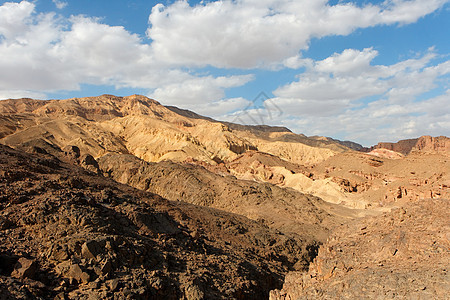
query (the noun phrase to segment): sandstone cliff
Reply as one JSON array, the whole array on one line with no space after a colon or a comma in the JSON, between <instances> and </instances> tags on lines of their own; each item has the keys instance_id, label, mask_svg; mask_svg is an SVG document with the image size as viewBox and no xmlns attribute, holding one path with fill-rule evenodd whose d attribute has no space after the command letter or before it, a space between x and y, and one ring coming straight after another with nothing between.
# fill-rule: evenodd
<instances>
[{"instance_id":1,"label":"sandstone cliff","mask_svg":"<svg viewBox=\"0 0 450 300\"><path fill-rule=\"evenodd\" d=\"M443 136L435 137L427 136L423 136L416 139L401 140L395 143L380 142L375 146L371 147L370 150L379 149L386 149L400 153L406 155L412 152L431 153L439 153L447 155L450 155L450 138Z\"/></svg>"}]
</instances>

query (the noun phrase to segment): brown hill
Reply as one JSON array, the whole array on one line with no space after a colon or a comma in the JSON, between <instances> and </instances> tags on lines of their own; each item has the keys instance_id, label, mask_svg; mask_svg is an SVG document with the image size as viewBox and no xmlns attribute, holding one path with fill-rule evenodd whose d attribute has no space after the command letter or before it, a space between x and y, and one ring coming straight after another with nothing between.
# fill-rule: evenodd
<instances>
[{"instance_id":1,"label":"brown hill","mask_svg":"<svg viewBox=\"0 0 450 300\"><path fill-rule=\"evenodd\" d=\"M379 211L385 211L393 207L397 207L407 202L428 198L450 198L450 162L447 156L440 154L431 154L420 152L412 152L406 157L398 153L385 149L377 149L367 154L351 151L337 154L313 166L307 167L290 162L269 154L252 151L248 151L234 160L221 165L221 169L214 171L233 175L240 179L253 180L271 183L283 188L292 188L302 193L311 194L330 202L353 208L364 209L365 212L355 211L358 215L369 214Z\"/></svg>"},{"instance_id":2,"label":"brown hill","mask_svg":"<svg viewBox=\"0 0 450 300\"><path fill-rule=\"evenodd\" d=\"M327 141L340 144L353 150L358 151L364 151L366 148L359 144L352 141L343 141L335 139L329 137L317 136L310 136L309 138L318 140Z\"/></svg>"},{"instance_id":3,"label":"brown hill","mask_svg":"<svg viewBox=\"0 0 450 300\"><path fill-rule=\"evenodd\" d=\"M450 162L447 156L435 154L412 153L401 159L388 159L360 153L352 153L348 152L337 155L315 166L311 171L315 180L330 180L339 186L342 193L340 201L345 202L353 206L364 205L368 207L397 207L407 202L415 201L428 198L450 198Z\"/></svg>"},{"instance_id":4,"label":"brown hill","mask_svg":"<svg viewBox=\"0 0 450 300\"><path fill-rule=\"evenodd\" d=\"M194 204L216 208L242 215L285 233L293 233L306 240L318 242L324 242L328 235L329 230L349 218L355 216L354 212L329 204L318 198L310 195L305 195L292 189L284 189L268 183L261 183L253 181L238 180L233 176L215 174L200 166L166 161L157 163L149 163L130 155L108 154L99 159L99 166L103 173L119 182L144 190L156 193L170 200L188 202Z\"/></svg>"},{"instance_id":5,"label":"brown hill","mask_svg":"<svg viewBox=\"0 0 450 300\"><path fill-rule=\"evenodd\" d=\"M45 101L26 99L0 101L0 143L16 147L21 146L26 148L37 146L55 154L66 146L77 146L83 154L98 158L108 153L130 154L149 162L156 162L168 160L180 162L189 161L196 162L211 170L233 175L240 179L256 180L293 188L303 193L309 193L334 203L340 203L357 208L388 206L395 202L430 197L443 197L448 194L448 163L446 159L418 157L438 154L448 156L449 139L445 137L426 137L389 144L390 148L416 156L402 160L402 155L387 149L379 148L373 150L370 157L350 150L334 139L297 135L282 127L250 126L219 122L176 107L164 107L157 102L142 96L117 97L109 95L95 97ZM422 169L442 162L445 168L435 167L441 171L424 176L412 169ZM381 163L375 161L374 155L378 156ZM397 162L390 161L398 158Z\"/></svg>"},{"instance_id":6,"label":"brown hill","mask_svg":"<svg viewBox=\"0 0 450 300\"><path fill-rule=\"evenodd\" d=\"M40 139L61 149L70 144L79 147L83 153L90 154L97 158L109 152L135 155L147 161L156 161L169 160L182 161L192 158L212 164L218 162L232 160L246 151L259 149L262 151L301 163L309 164L318 162L348 149L338 144L325 141L317 141L292 133L287 129L264 126L246 126L223 123L182 110L164 107L157 102L142 96L116 97L109 94L97 97L45 101L26 99L0 101L0 130L0 143L12 146L37 143Z\"/></svg>"},{"instance_id":7,"label":"brown hill","mask_svg":"<svg viewBox=\"0 0 450 300\"><path fill-rule=\"evenodd\" d=\"M424 200L379 216L354 221L338 228L321 248L307 274L296 272L288 274L282 291L271 291L270 300L298 299L448 299L450 291L448 268L450 253L448 211L450 211L450 201L442 200Z\"/></svg>"},{"instance_id":8,"label":"brown hill","mask_svg":"<svg viewBox=\"0 0 450 300\"><path fill-rule=\"evenodd\" d=\"M242 216L180 202L170 202L154 194L137 190L60 161L47 154L29 154L0 145L0 296L6 299L85 299L89 298L176 299L266 299L270 289L280 287L285 272L295 264L305 265L313 257L317 243L308 244L294 235L283 234Z\"/></svg>"}]
</instances>

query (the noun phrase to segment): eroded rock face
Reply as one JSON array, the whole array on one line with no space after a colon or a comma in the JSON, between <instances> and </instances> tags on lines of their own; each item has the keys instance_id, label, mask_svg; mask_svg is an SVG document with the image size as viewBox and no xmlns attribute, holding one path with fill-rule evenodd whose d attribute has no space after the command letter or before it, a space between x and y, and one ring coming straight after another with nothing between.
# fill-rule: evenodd
<instances>
[{"instance_id":1,"label":"eroded rock face","mask_svg":"<svg viewBox=\"0 0 450 300\"><path fill-rule=\"evenodd\" d=\"M450 159L445 155L434 153L424 153L412 152L408 155L399 159L393 159L358 153L349 153L337 155L313 167L310 172L314 174L312 179L316 181L329 179L337 186L340 192L336 198L344 204L352 206L370 209L382 209L401 206L405 203L430 198L450 198ZM321 196L327 200L332 198L325 193Z\"/></svg>"},{"instance_id":2,"label":"eroded rock face","mask_svg":"<svg viewBox=\"0 0 450 300\"><path fill-rule=\"evenodd\" d=\"M450 138L443 136L436 137L426 136L421 136L421 137L414 139L401 140L395 143L381 142L374 146L370 148L370 150L381 149L385 149L400 153L406 155L412 152L429 153L439 153L449 155L450 153Z\"/></svg>"},{"instance_id":3,"label":"eroded rock face","mask_svg":"<svg viewBox=\"0 0 450 300\"><path fill-rule=\"evenodd\" d=\"M414 148L418 141L418 139L409 139L405 140L402 140L395 143L387 142L380 142L375 146L371 147L370 151L371 150L378 149L385 149L400 153L404 155L406 155L410 153L413 148Z\"/></svg>"},{"instance_id":4,"label":"eroded rock face","mask_svg":"<svg viewBox=\"0 0 450 300\"><path fill-rule=\"evenodd\" d=\"M307 264L309 259L308 244L294 235L283 234L244 217L212 209L179 202L170 202L154 194L137 190L70 164L63 163L51 155L38 153L29 154L0 145L0 295L9 299L105 299L113 297L119 299L259 299L268 298L269 290L281 286L283 275L296 264Z\"/></svg>"},{"instance_id":5,"label":"eroded rock face","mask_svg":"<svg viewBox=\"0 0 450 300\"><path fill-rule=\"evenodd\" d=\"M450 201L441 199L439 200L426 200L416 203L409 204L404 207L379 216L354 221L337 229L319 250L319 254L311 265L308 273L291 273L287 275L283 289L271 292L270 300L289 299L382 299L403 298L414 299L447 299L450 292L448 262L450 253L448 213L450 209Z\"/></svg>"},{"instance_id":6,"label":"eroded rock face","mask_svg":"<svg viewBox=\"0 0 450 300\"><path fill-rule=\"evenodd\" d=\"M415 146L412 150L412 152L438 153L446 154L447 156L450 155L450 138L443 136L435 137L427 136L423 136L418 139L418 140Z\"/></svg>"}]
</instances>

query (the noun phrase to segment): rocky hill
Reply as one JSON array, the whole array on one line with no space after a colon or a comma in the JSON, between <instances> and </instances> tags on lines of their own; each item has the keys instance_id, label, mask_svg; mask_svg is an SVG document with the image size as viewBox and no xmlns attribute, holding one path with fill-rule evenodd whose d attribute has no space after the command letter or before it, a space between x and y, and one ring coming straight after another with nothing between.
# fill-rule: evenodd
<instances>
[{"instance_id":1,"label":"rocky hill","mask_svg":"<svg viewBox=\"0 0 450 300\"><path fill-rule=\"evenodd\" d=\"M450 254L448 213L450 209L449 200L424 200L379 216L354 221L337 229L319 250L319 254L311 265L308 273L293 272L287 275L283 289L271 292L270 300L301 299L447 299L450 292L450 277L448 267Z\"/></svg>"},{"instance_id":2,"label":"rocky hill","mask_svg":"<svg viewBox=\"0 0 450 300\"><path fill-rule=\"evenodd\" d=\"M222 175L211 172L201 166L190 164L183 164L167 161L156 163L145 162L132 155L108 154L99 159L98 163L103 173L119 182L144 190L156 193L170 200L188 202L193 204L211 207L242 215L285 233L294 234L305 240L322 242L326 240L330 229L344 222L349 218L355 217L356 212L330 204L314 196L306 195L291 189L284 189L272 184L238 179L230 175Z\"/></svg>"},{"instance_id":3,"label":"rocky hill","mask_svg":"<svg viewBox=\"0 0 450 300\"><path fill-rule=\"evenodd\" d=\"M270 129L266 126L241 126L228 123L223 123L188 112L165 107L155 101L143 96L116 97L111 95L94 97L44 101L25 99L0 101L0 126L3 130L0 136L0 143L12 146L47 143L62 149L70 144L79 147L82 153L88 153L96 158L110 152L125 154L132 154L147 161L157 161L168 160L183 161L189 157L212 164L233 159L248 150L259 150L301 163L308 164L316 163L347 149L339 144L326 141L317 141L300 136L282 128Z\"/></svg>"},{"instance_id":4,"label":"rocky hill","mask_svg":"<svg viewBox=\"0 0 450 300\"><path fill-rule=\"evenodd\" d=\"M48 154L30 154L0 145L0 299L84 299L90 298L141 299L266 299L270 290L281 286L284 273L295 265L307 265L317 249L317 243L309 243L295 235L283 234L264 225L241 216L181 202L172 202L152 193L140 191L59 160Z\"/></svg>"},{"instance_id":5,"label":"rocky hill","mask_svg":"<svg viewBox=\"0 0 450 300\"><path fill-rule=\"evenodd\" d=\"M426 198L450 198L450 161L447 155L440 153L426 153L415 151L406 156L386 149L376 149L367 154L359 152L349 151L337 154L313 166L305 166L293 163L265 153L250 151L242 154L232 161L222 164L220 169L208 167L213 171L231 175L241 179L271 183L283 188L291 188L303 193L315 195L329 202L352 208L362 209L366 212L357 212L361 214L369 214L374 211L385 211L411 201L415 201Z\"/></svg>"},{"instance_id":6,"label":"rocky hill","mask_svg":"<svg viewBox=\"0 0 450 300\"><path fill-rule=\"evenodd\" d=\"M332 203L340 203L352 208L364 209L371 207L383 208L406 200L427 197L446 197L449 193L448 165L449 139L445 137L423 137L390 145L380 144L368 154L362 154L342 145L342 142L330 138L310 137L293 133L283 127L249 126L221 122L173 107L165 107L155 101L142 96L117 97L110 95L95 97L44 101L25 99L0 101L0 142L9 146L26 148L37 146L57 155L66 147L78 146L81 155L90 155L97 159L109 153L132 155L148 162L172 161L197 163L212 171L235 176L239 179L255 180L292 188L302 193L312 194ZM432 174L424 173L420 169L428 169L429 164L436 164L438 170ZM352 143L345 143L350 147L356 148ZM404 157L410 154L417 158Z\"/></svg>"}]
</instances>

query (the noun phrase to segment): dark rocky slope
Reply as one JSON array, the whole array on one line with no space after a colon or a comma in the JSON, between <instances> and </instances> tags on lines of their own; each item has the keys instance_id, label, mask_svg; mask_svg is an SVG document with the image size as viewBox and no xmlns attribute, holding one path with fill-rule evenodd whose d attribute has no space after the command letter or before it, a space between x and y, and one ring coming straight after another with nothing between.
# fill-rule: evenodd
<instances>
[{"instance_id":1,"label":"dark rocky slope","mask_svg":"<svg viewBox=\"0 0 450 300\"><path fill-rule=\"evenodd\" d=\"M150 299L263 299L268 297L269 290L280 287L285 274L295 263L305 264L311 259L316 246L306 243L294 236L284 235L261 224L243 217L209 208L178 202L171 202L151 193L139 191L70 164L64 163L50 155L39 153L31 154L0 145L0 299ZM35 147L34 152L46 152Z\"/></svg>"}]
</instances>

